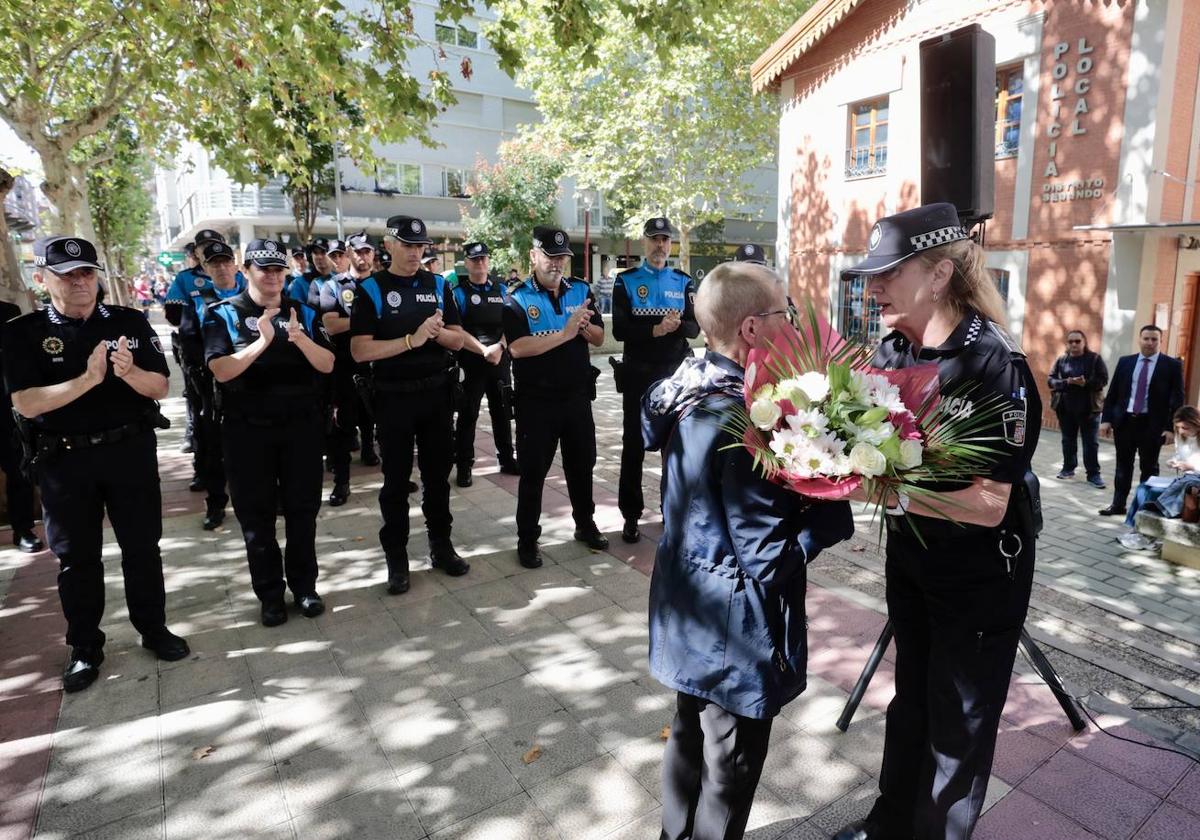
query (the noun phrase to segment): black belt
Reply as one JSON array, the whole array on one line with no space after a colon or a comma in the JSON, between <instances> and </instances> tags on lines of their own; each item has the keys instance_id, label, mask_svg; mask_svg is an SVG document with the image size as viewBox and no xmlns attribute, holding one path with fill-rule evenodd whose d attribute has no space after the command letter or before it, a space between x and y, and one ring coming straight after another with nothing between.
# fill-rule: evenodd
<instances>
[{"instance_id":1,"label":"black belt","mask_svg":"<svg viewBox=\"0 0 1200 840\"><path fill-rule=\"evenodd\" d=\"M374 389L381 393L410 393L428 391L446 387L448 383L447 373L440 373L422 379L404 380L381 380L376 378L374 382Z\"/></svg>"},{"instance_id":2,"label":"black belt","mask_svg":"<svg viewBox=\"0 0 1200 840\"><path fill-rule=\"evenodd\" d=\"M267 415L256 415L240 412L236 408L232 410L222 409L222 418L229 420L233 420L253 426L267 428L278 428L302 421L311 420L316 413L313 409L299 411L282 415L277 414Z\"/></svg>"},{"instance_id":3,"label":"black belt","mask_svg":"<svg viewBox=\"0 0 1200 840\"><path fill-rule=\"evenodd\" d=\"M137 436L151 430L155 427L144 421L138 421L102 431L75 435L53 435L39 430L37 437L39 455L62 450L78 450L121 441Z\"/></svg>"}]
</instances>

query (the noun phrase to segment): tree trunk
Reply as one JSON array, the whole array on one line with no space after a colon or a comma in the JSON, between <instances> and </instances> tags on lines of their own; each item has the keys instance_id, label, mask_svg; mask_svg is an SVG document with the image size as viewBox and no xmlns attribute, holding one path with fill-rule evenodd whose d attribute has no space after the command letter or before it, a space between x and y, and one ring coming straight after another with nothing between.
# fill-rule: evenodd
<instances>
[{"instance_id":1,"label":"tree trunk","mask_svg":"<svg viewBox=\"0 0 1200 840\"><path fill-rule=\"evenodd\" d=\"M680 223L679 228L679 268L683 271L690 274L690 253L691 249L690 236L691 227Z\"/></svg>"},{"instance_id":2,"label":"tree trunk","mask_svg":"<svg viewBox=\"0 0 1200 840\"><path fill-rule=\"evenodd\" d=\"M22 276L19 259L15 250L3 210L3 205L15 182L14 176L7 170L0 166L0 297L18 304L24 309L28 309L31 303L29 293Z\"/></svg>"},{"instance_id":3,"label":"tree trunk","mask_svg":"<svg viewBox=\"0 0 1200 840\"><path fill-rule=\"evenodd\" d=\"M38 150L42 161L46 179L41 188L54 209L50 233L79 236L94 241L96 237L87 196L86 177L82 167L69 161L63 151L43 148Z\"/></svg>"}]
</instances>

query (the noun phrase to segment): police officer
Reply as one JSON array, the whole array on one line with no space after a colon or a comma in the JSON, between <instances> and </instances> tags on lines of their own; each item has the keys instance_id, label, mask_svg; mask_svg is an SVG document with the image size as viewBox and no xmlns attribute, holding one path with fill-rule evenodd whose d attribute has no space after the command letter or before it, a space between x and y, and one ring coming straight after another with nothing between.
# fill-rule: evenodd
<instances>
[{"instance_id":1,"label":"police officer","mask_svg":"<svg viewBox=\"0 0 1200 840\"><path fill-rule=\"evenodd\" d=\"M735 261L766 266L766 260L764 250L760 245L754 244L746 244L738 247L735 257Z\"/></svg>"},{"instance_id":2,"label":"police officer","mask_svg":"<svg viewBox=\"0 0 1200 840\"><path fill-rule=\"evenodd\" d=\"M438 264L440 261L440 254L436 249L431 246L425 248L421 258L421 268L426 271L437 274L441 273Z\"/></svg>"},{"instance_id":3,"label":"police officer","mask_svg":"<svg viewBox=\"0 0 1200 840\"><path fill-rule=\"evenodd\" d=\"M99 266L94 245L83 238L68 236L50 240L36 261L35 280L46 285L51 305L11 321L4 331L5 380L17 413L31 421L37 483L41 491L47 540L60 561L59 591L72 653L62 681L67 692L86 689L98 676L106 636L100 627L104 606L103 517L106 512L121 550L127 605L132 623L141 635L141 644L162 659L173 662L190 654L187 643L166 628L162 561L158 545L163 525L154 428L161 423L156 401L167 395L169 371L161 344L144 316L137 310L97 303Z\"/></svg>"},{"instance_id":4,"label":"police officer","mask_svg":"<svg viewBox=\"0 0 1200 840\"><path fill-rule=\"evenodd\" d=\"M998 324L1005 318L1003 303L984 265L980 247L966 236L953 205L939 202L881 219L871 230L868 256L851 271L864 275L889 329L874 359L877 366L896 369L929 362L936 363L944 408L953 416L987 418L982 434L992 438L990 464L968 482L939 487L955 505L940 505L955 521L948 521L913 497L888 500L893 515L887 516L886 578L888 611L896 633L896 694L888 708L879 795L867 819L839 832L838 840L897 838L964 840L971 835L986 793L998 725L1031 592L1034 567L1036 480L1028 470L1040 429L1041 404L1035 382L1021 349Z\"/></svg>"},{"instance_id":5,"label":"police officer","mask_svg":"<svg viewBox=\"0 0 1200 840\"><path fill-rule=\"evenodd\" d=\"M331 279L335 279L348 273L351 267L351 263L346 242L341 239L332 239L330 243L328 255L332 263ZM318 287L317 293L319 301L320 287Z\"/></svg>"},{"instance_id":6,"label":"police officer","mask_svg":"<svg viewBox=\"0 0 1200 840\"><path fill-rule=\"evenodd\" d=\"M308 269L307 260L303 248L294 248L291 252L292 267L291 278L301 277Z\"/></svg>"},{"instance_id":7,"label":"police officer","mask_svg":"<svg viewBox=\"0 0 1200 840\"><path fill-rule=\"evenodd\" d=\"M21 468L21 454L14 441L15 431L11 401L6 390L0 393L0 469L4 470L6 481L6 494L13 545L24 553L35 553L43 550L44 544L34 531L35 510L33 488ZM3 300L0 304L0 326L21 315L20 306ZM0 352L0 373L3 367L3 354Z\"/></svg>"},{"instance_id":8,"label":"police officer","mask_svg":"<svg viewBox=\"0 0 1200 840\"><path fill-rule=\"evenodd\" d=\"M214 530L223 523L228 500L219 424L215 415L214 384L206 363L202 326L205 310L213 303L240 293L244 288L244 276L237 269L232 248L225 242L213 239L198 247L206 284L198 289L184 308L179 325L179 343L184 374L193 390L199 395L200 408L195 419L194 447L199 466L198 471L206 493L206 513L202 523L203 530Z\"/></svg>"},{"instance_id":9,"label":"police officer","mask_svg":"<svg viewBox=\"0 0 1200 840\"><path fill-rule=\"evenodd\" d=\"M356 429L361 435L361 460L366 465L376 465L380 462L374 450L374 429L369 406L364 405L355 377L364 375L365 367L354 361L350 351L350 328L351 314L358 284L373 274L370 270L374 249L363 232L349 237L351 270L327 280L321 288L320 307L322 322L333 343L335 355L333 386L334 421L328 447L333 465L334 485L328 500L331 506L342 506L348 501L350 463Z\"/></svg>"},{"instance_id":10,"label":"police officer","mask_svg":"<svg viewBox=\"0 0 1200 840\"><path fill-rule=\"evenodd\" d=\"M285 295L298 302L309 306L315 309L319 304L320 285L334 273L334 264L329 255L330 241L324 237L315 237L304 248L305 255L311 267L299 277L293 278L286 288Z\"/></svg>"},{"instance_id":11,"label":"police officer","mask_svg":"<svg viewBox=\"0 0 1200 840\"><path fill-rule=\"evenodd\" d=\"M511 475L518 475L512 439L510 405L512 391L510 358L503 344L503 312L507 296L505 287L489 277L489 248L480 241L464 245L469 282L459 284L453 292L467 336L459 360L464 375L455 431L457 482L458 487L471 487L476 424L482 399L486 392L500 472Z\"/></svg>"},{"instance_id":12,"label":"police officer","mask_svg":"<svg viewBox=\"0 0 1200 840\"><path fill-rule=\"evenodd\" d=\"M432 243L423 220L399 214L388 219L384 247L390 254L391 266L358 284L351 316L351 352L356 362L371 363L378 439L383 461L384 484L378 496L383 522L379 537L388 566L387 593L400 594L409 590L408 540L409 532L408 482L411 475L415 440L423 493L422 510L425 516L432 565L453 576L467 574L470 566L457 554L451 542L452 517L449 506L449 477L452 455L452 385L448 372L448 353L461 349L465 337L454 298L446 292L442 277L421 269L424 247Z\"/></svg>"},{"instance_id":13,"label":"police officer","mask_svg":"<svg viewBox=\"0 0 1200 840\"><path fill-rule=\"evenodd\" d=\"M595 427L590 403L595 395L595 371L590 362L590 347L603 343L604 325L587 282L565 276L572 253L566 232L556 227L534 227L530 276L512 289L504 313L503 330L513 361L517 431L517 455L520 474L516 519L518 530L518 559L522 566L535 569L543 564L538 545L543 486L559 444L575 526L574 538L597 552L608 548L608 541L595 526L592 476L596 458Z\"/></svg>"},{"instance_id":14,"label":"police officer","mask_svg":"<svg viewBox=\"0 0 1200 840\"><path fill-rule=\"evenodd\" d=\"M697 337L700 331L693 312L694 288L691 277L685 272L667 265L671 247L671 225L666 217L654 217L644 223L642 243L644 259L640 266L619 272L613 287L613 335L624 344L622 361L614 364L620 373L619 389L622 393L623 425L618 504L624 520L621 538L628 543L636 543L640 537L638 521L643 511L642 469L645 453L641 427L641 402L643 394L651 384L672 374L683 359L691 353L688 340Z\"/></svg>"},{"instance_id":15,"label":"police officer","mask_svg":"<svg viewBox=\"0 0 1200 840\"><path fill-rule=\"evenodd\" d=\"M302 614L311 618L324 612L324 604L316 590L318 568L315 547L315 521L320 505L322 470L320 447L313 445L323 433L324 414L320 404L324 376L333 370L334 354L315 310L282 295L287 272L286 250L278 241L255 238L246 247L247 289L207 307L203 327L206 361L216 381L225 464L234 511L242 527L253 588L260 602L263 626L278 626L289 619L284 598L285 582ZM286 554L281 554L275 531L277 494L281 494L286 536Z\"/></svg>"}]
</instances>

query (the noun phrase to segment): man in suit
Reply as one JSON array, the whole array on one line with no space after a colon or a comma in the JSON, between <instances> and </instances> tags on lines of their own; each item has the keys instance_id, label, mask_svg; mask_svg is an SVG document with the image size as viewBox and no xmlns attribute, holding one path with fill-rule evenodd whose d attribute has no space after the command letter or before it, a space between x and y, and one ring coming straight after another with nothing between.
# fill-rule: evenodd
<instances>
[{"instance_id":1,"label":"man in suit","mask_svg":"<svg viewBox=\"0 0 1200 840\"><path fill-rule=\"evenodd\" d=\"M1140 353L1123 357L1118 362L1103 405L1101 431L1112 430L1116 447L1116 463L1113 500L1109 506L1099 511L1100 516L1125 515L1127 497L1131 487L1134 456L1138 455L1141 482L1159 473L1158 458L1163 443L1173 443L1172 416L1183 403L1182 365L1179 360L1159 352L1162 329L1148 324L1139 331Z\"/></svg>"}]
</instances>

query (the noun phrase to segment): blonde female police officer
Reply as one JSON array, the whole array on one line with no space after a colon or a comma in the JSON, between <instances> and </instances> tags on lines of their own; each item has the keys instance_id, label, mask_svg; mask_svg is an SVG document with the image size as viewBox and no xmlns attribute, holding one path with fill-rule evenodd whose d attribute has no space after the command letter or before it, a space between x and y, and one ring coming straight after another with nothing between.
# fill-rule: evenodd
<instances>
[{"instance_id":1,"label":"blonde female police officer","mask_svg":"<svg viewBox=\"0 0 1200 840\"><path fill-rule=\"evenodd\" d=\"M891 369L935 362L943 401L960 417L987 410L996 417L983 432L996 452L989 466L967 484L941 487L957 504L946 511L956 522L947 521L913 499L894 500L892 514L906 508L912 523L897 515L887 516L886 580L888 611L896 633L896 694L888 709L879 795L866 821L851 825L835 836L840 840L943 840L966 840L972 832L985 796L998 725L1029 600L1034 566L1035 527L1027 474L1040 429L1041 405L1035 382L1021 350L997 323L1004 319L1003 303L984 264L982 249L967 236L952 205L939 202L881 219L870 232L868 257L851 271L864 275L889 332L876 353L875 365Z\"/></svg>"}]
</instances>

